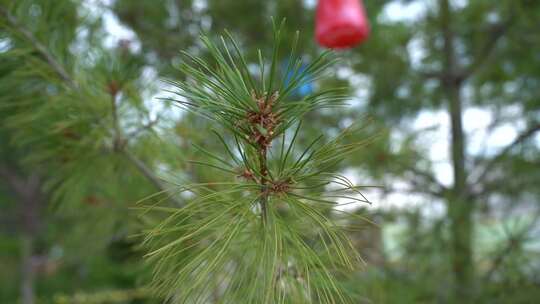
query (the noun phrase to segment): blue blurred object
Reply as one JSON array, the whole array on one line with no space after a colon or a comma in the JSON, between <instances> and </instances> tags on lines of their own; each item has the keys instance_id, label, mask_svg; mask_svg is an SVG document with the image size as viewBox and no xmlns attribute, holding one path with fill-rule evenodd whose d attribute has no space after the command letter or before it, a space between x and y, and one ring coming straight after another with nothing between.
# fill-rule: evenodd
<instances>
[{"instance_id":1,"label":"blue blurred object","mask_svg":"<svg viewBox=\"0 0 540 304\"><path fill-rule=\"evenodd\" d=\"M314 83L313 83L311 75L307 75L306 79L304 79L303 83L293 91L292 91L291 95L294 97L299 97L301 98L313 93L314 89ZM289 71L286 76L285 79L285 86L289 85L290 81L293 76L293 71ZM299 74L305 71L308 65L306 64L302 64L297 74ZM288 61L283 62L283 69L285 73L288 64Z\"/></svg>"}]
</instances>

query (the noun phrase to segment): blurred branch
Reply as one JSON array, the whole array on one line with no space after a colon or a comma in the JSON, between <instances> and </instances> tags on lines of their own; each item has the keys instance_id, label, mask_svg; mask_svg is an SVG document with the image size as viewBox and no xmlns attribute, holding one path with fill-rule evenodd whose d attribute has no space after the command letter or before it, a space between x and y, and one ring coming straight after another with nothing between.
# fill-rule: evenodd
<instances>
[{"instance_id":1,"label":"blurred branch","mask_svg":"<svg viewBox=\"0 0 540 304\"><path fill-rule=\"evenodd\" d=\"M412 194L412 195L417 194L429 195L435 198L441 198L442 193L428 189L425 187L420 187L420 185L419 184L415 182L411 182L411 187L404 188L394 187L386 185L382 187L381 188L383 196L391 193Z\"/></svg>"},{"instance_id":2,"label":"blurred branch","mask_svg":"<svg viewBox=\"0 0 540 304\"><path fill-rule=\"evenodd\" d=\"M456 83L461 83L467 79L485 64L489 60L495 49L498 42L509 30L515 20L515 8L513 8L508 18L504 21L492 25L485 31L488 33L487 38L480 50L474 57L473 61L468 66L463 68L455 67L450 73L446 72L432 71L419 71L419 73L423 78L430 79L436 79L449 83L453 82ZM453 36L453 33L449 34Z\"/></svg>"},{"instance_id":3,"label":"blurred branch","mask_svg":"<svg viewBox=\"0 0 540 304\"><path fill-rule=\"evenodd\" d=\"M480 51L475 57L472 63L462 71L459 75L460 80L464 80L470 77L473 73L479 69L486 63L493 53L499 40L508 32L515 18L514 19L514 15L513 11L505 21L492 25L487 31L489 35L486 41L480 50Z\"/></svg>"},{"instance_id":4,"label":"blurred branch","mask_svg":"<svg viewBox=\"0 0 540 304\"><path fill-rule=\"evenodd\" d=\"M150 121L134 131L127 134L126 137L129 140L131 138L135 137L144 132L152 129L159 121L160 117L159 116L152 120L150 120Z\"/></svg>"},{"instance_id":5,"label":"blurred branch","mask_svg":"<svg viewBox=\"0 0 540 304\"><path fill-rule=\"evenodd\" d=\"M59 62L55 60L54 56L49 51L35 36L18 21L16 17L9 13L7 9L0 5L0 13L14 29L25 37L40 54L44 57L46 61L72 89L76 90L80 89L74 79L70 76ZM144 163L134 155L124 149L124 154L130 162L134 164L137 169L158 189L162 191L166 191L166 189L161 182ZM183 205L172 198L168 198L178 206ZM117 115L114 112L113 115Z\"/></svg>"},{"instance_id":6,"label":"blurred branch","mask_svg":"<svg viewBox=\"0 0 540 304\"><path fill-rule=\"evenodd\" d=\"M111 112L113 120L112 122L114 131L113 148L116 152L117 151L122 147L123 137L122 139L122 134L119 123L118 114L117 97L117 93L115 92L110 93L111 99Z\"/></svg>"},{"instance_id":7,"label":"blurred branch","mask_svg":"<svg viewBox=\"0 0 540 304\"><path fill-rule=\"evenodd\" d=\"M21 220L20 225L24 233L31 235L37 233L39 222L37 211L44 200L44 195L41 189L42 187L42 178L35 172L28 175L23 175L15 168L9 165L0 163L0 177L5 180L15 196L19 199L21 211Z\"/></svg>"},{"instance_id":8,"label":"blurred branch","mask_svg":"<svg viewBox=\"0 0 540 304\"><path fill-rule=\"evenodd\" d=\"M430 194L437 197L441 197L443 193L444 193L449 189L443 185L436 179L434 175L429 172L423 171L417 168L412 167L406 168L406 170L417 177L422 178L426 182L430 184L437 189L433 191L428 190L429 187L426 187L426 185L416 183L416 182L412 181L412 184L420 189L424 189L422 191Z\"/></svg>"},{"instance_id":9,"label":"blurred branch","mask_svg":"<svg viewBox=\"0 0 540 304\"><path fill-rule=\"evenodd\" d=\"M25 187L24 182L18 174L12 167L2 164L0 164L0 176L3 180L7 182L11 189L13 189L16 194L21 193L23 192Z\"/></svg>"},{"instance_id":10,"label":"blurred branch","mask_svg":"<svg viewBox=\"0 0 540 304\"><path fill-rule=\"evenodd\" d=\"M488 281L492 279L493 276L496 272L502 265L504 261L516 248L518 246L524 242L527 237L527 235L536 224L540 216L540 209L538 209L534 216L533 220L525 227L518 232L508 237L508 241L505 247L497 254L493 260L492 265L488 270L483 277L483 281Z\"/></svg>"},{"instance_id":11,"label":"blurred branch","mask_svg":"<svg viewBox=\"0 0 540 304\"><path fill-rule=\"evenodd\" d=\"M142 161L128 150L123 148L122 152L125 156L127 160L128 160L140 171L142 175L146 177L155 187L164 192L167 192L167 188L163 184L161 180L157 177L154 174ZM180 207L184 205L183 203L177 200L172 197L167 198L176 205L174 206Z\"/></svg>"},{"instance_id":12,"label":"blurred branch","mask_svg":"<svg viewBox=\"0 0 540 304\"><path fill-rule=\"evenodd\" d=\"M513 148L529 139L539 131L540 131L540 122L539 124L534 125L519 135L513 142L508 145L501 151L490 160L488 162L485 166L482 172L476 180L475 183L480 183L492 170L498 163L500 161L510 153Z\"/></svg>"},{"instance_id":13,"label":"blurred branch","mask_svg":"<svg viewBox=\"0 0 540 304\"><path fill-rule=\"evenodd\" d=\"M443 78L443 74L441 72L435 71L418 71L418 72L423 78L428 79L441 79Z\"/></svg>"},{"instance_id":14,"label":"blurred branch","mask_svg":"<svg viewBox=\"0 0 540 304\"><path fill-rule=\"evenodd\" d=\"M23 37L31 43L35 50L39 52L43 56L47 62L63 80L67 82L72 87L77 87L76 84L63 67L52 55L44 45L26 28L21 24L19 22L16 17L11 14L7 9L0 5L0 13L7 21L7 23L23 36Z\"/></svg>"}]
</instances>

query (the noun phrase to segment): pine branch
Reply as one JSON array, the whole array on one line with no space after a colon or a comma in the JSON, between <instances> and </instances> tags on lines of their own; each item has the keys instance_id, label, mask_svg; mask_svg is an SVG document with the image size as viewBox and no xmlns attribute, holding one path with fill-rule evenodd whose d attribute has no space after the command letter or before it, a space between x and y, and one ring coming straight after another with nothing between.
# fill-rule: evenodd
<instances>
[{"instance_id":1,"label":"pine branch","mask_svg":"<svg viewBox=\"0 0 540 304\"><path fill-rule=\"evenodd\" d=\"M253 73L234 39L228 33L217 45L207 37L201 38L210 55L210 60L187 55L181 70L186 76L184 81L167 81L178 89L172 92L180 97L174 101L186 110L210 120L229 136L217 134L228 159L195 145L208 161L195 161L191 162L226 174L231 180L219 183L213 182L180 186L178 192L189 192L193 198L182 208L170 208L162 206L142 206L144 211L164 215L163 221L150 228L143 243L148 249L147 259L154 267L154 286L157 293L165 297L203 303L210 295L228 303L353 303L337 282L337 274L356 269L361 260L344 231L328 214L329 210L343 204L337 200L347 199L347 203L369 203L356 186L343 176L325 171L332 168L347 155L356 152L366 142L355 142L348 136L358 130L357 126L348 128L331 141L324 142L322 134L304 147L300 146L297 139L303 116L310 111L322 108L340 106L346 97L340 89L322 90L298 100L286 98L309 79L317 79L333 61L324 53L315 59L304 69L293 48L287 68L280 72L279 45L281 29L274 28L274 49L268 66L259 50L259 71ZM225 138L234 139L236 151L232 152ZM291 140L286 140L287 131L297 125ZM271 146L278 141L279 147Z\"/></svg>"},{"instance_id":2,"label":"pine branch","mask_svg":"<svg viewBox=\"0 0 540 304\"><path fill-rule=\"evenodd\" d=\"M533 218L529 224L518 232L508 237L508 241L505 247L496 255L491 264L491 266L485 273L482 278L483 281L491 281L491 280L497 271L503 264L503 263L507 258L516 248L516 247L521 245L525 240L532 230L536 225L540 217L540 209L535 213Z\"/></svg>"},{"instance_id":3,"label":"pine branch","mask_svg":"<svg viewBox=\"0 0 540 304\"><path fill-rule=\"evenodd\" d=\"M534 125L526 130L520 134L518 136L513 142L508 145L503 149L496 155L489 160L484 167L484 168L477 178L476 178L474 183L482 183L488 174L496 167L499 162L503 159L517 146L522 143L526 141L536 134L536 132L540 131L540 122L539 124Z\"/></svg>"},{"instance_id":4,"label":"pine branch","mask_svg":"<svg viewBox=\"0 0 540 304\"><path fill-rule=\"evenodd\" d=\"M467 79L483 66L487 62L488 62L496 48L498 43L511 28L515 20L515 15L513 12L505 21L492 25L487 31L489 34L487 39L484 44L481 48L479 53L476 55L472 63L471 63L458 74L461 81L463 81Z\"/></svg>"},{"instance_id":5,"label":"pine branch","mask_svg":"<svg viewBox=\"0 0 540 304\"><path fill-rule=\"evenodd\" d=\"M147 179L158 189L164 192L168 191L167 190L167 186L166 188L163 183L160 179L156 177L152 170L149 169L144 162L134 155L127 149L122 149L121 152L125 157L129 161L134 165L143 176ZM167 198L178 207L184 206L184 203L172 197Z\"/></svg>"},{"instance_id":6,"label":"pine branch","mask_svg":"<svg viewBox=\"0 0 540 304\"><path fill-rule=\"evenodd\" d=\"M60 64L43 44L26 28L4 7L0 5L0 13L14 29L22 35L33 47L37 51L41 54L51 68L60 76L62 80L66 82L69 87L74 90L79 90L79 87L76 81L69 75L64 67ZM124 151L123 155L141 172L143 176L147 178L155 187L161 191L165 191L167 190L161 182L144 163L133 154L128 151ZM119 129L117 118L115 101L113 99L113 116L115 120L115 134L119 135ZM172 197L168 198L177 206L181 206L183 204ZM119 142L116 142L121 137L115 136L115 145Z\"/></svg>"},{"instance_id":7,"label":"pine branch","mask_svg":"<svg viewBox=\"0 0 540 304\"><path fill-rule=\"evenodd\" d=\"M0 5L0 15L2 15L10 26L14 28L18 32L31 44L38 53L40 53L49 65L59 76L73 88L77 88L76 82L72 79L64 68L54 57L42 43L35 37L31 31L30 31L19 22L16 17L11 14L6 8Z\"/></svg>"},{"instance_id":8,"label":"pine branch","mask_svg":"<svg viewBox=\"0 0 540 304\"><path fill-rule=\"evenodd\" d=\"M126 140L137 137L137 136L146 131L151 131L153 127L157 125L159 123L160 119L160 117L159 116L154 119L147 121L149 122L145 124L133 131L126 134L125 139L126 137Z\"/></svg>"},{"instance_id":9,"label":"pine branch","mask_svg":"<svg viewBox=\"0 0 540 304\"><path fill-rule=\"evenodd\" d=\"M435 192L431 192L432 194L441 196L439 195L449 190L448 188L439 182L431 172L424 171L418 168L414 167L407 167L406 170L416 176L420 178L434 186L437 190ZM421 187L425 187L425 185L417 185Z\"/></svg>"},{"instance_id":10,"label":"pine branch","mask_svg":"<svg viewBox=\"0 0 540 304\"><path fill-rule=\"evenodd\" d=\"M437 79L444 83L462 83L472 76L474 73L480 69L488 62L495 50L499 41L507 34L516 20L516 16L515 7L512 7L509 15L504 21L491 25L486 31L488 35L487 39L481 47L478 53L474 57L471 63L465 67L461 67L454 63L453 64L453 69L449 71L418 71L419 75L426 79ZM454 36L454 33L444 33L448 35ZM443 52L447 53L448 49Z\"/></svg>"},{"instance_id":11,"label":"pine branch","mask_svg":"<svg viewBox=\"0 0 540 304\"><path fill-rule=\"evenodd\" d=\"M119 123L118 111L117 100L117 91L111 91L110 94L111 107L112 125L114 132L113 137L113 150L118 151L124 148L124 140L121 129Z\"/></svg>"}]
</instances>

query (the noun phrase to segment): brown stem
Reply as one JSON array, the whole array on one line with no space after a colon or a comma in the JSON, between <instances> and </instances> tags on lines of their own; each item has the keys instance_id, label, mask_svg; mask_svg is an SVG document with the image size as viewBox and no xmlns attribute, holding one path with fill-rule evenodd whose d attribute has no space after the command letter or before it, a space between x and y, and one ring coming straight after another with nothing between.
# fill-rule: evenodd
<instances>
[{"instance_id":1,"label":"brown stem","mask_svg":"<svg viewBox=\"0 0 540 304\"><path fill-rule=\"evenodd\" d=\"M261 147L259 153L259 157L261 176L260 182L261 186L261 198L259 201L261 212L262 221L263 225L266 225L267 219L267 203L268 199L267 178L268 174L267 161L267 147Z\"/></svg>"},{"instance_id":2,"label":"brown stem","mask_svg":"<svg viewBox=\"0 0 540 304\"><path fill-rule=\"evenodd\" d=\"M118 114L117 99L117 92L113 92L109 95L111 95L111 104L112 122L114 131L113 146L114 151L120 151L122 147L123 138L121 130L119 124Z\"/></svg>"}]
</instances>

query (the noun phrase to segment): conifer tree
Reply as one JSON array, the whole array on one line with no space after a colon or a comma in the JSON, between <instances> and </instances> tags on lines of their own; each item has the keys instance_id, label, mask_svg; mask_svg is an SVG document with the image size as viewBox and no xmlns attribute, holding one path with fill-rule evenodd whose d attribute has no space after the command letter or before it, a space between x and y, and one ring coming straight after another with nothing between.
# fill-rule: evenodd
<instances>
[{"instance_id":1,"label":"conifer tree","mask_svg":"<svg viewBox=\"0 0 540 304\"><path fill-rule=\"evenodd\" d=\"M211 55L211 60L203 60L187 53L180 69L186 77L183 81L167 81L176 88L174 102L188 111L207 118L219 129L212 134L226 152L220 154L195 145L200 154L207 156L208 161L192 160L193 164L224 172L228 179L205 183L183 184L173 191L159 194L175 195L186 192L190 198L185 206L172 208L159 205L143 206L145 214L164 214L146 233L144 242L149 250L147 257L154 269L154 285L159 293L179 303L205 303L211 297L220 303L348 303L352 300L340 287L337 279L355 269L361 260L337 219L327 215L343 202L368 202L345 176L327 171L345 156L361 147L363 143L347 141L349 136L358 127L352 126L331 140L325 141L322 135L313 139L304 150L297 149L297 138L302 129L302 117L310 111L341 106L347 98L342 89L328 89L300 98L292 98L292 93L305 82L324 76L325 69L337 59L329 52L324 52L305 68L294 47L288 56L285 69L280 71L280 39L283 23L274 29L274 47L269 64L259 50L259 65L256 73L248 66L240 48L228 32L216 43L207 37L200 38Z\"/></svg>"}]
</instances>

